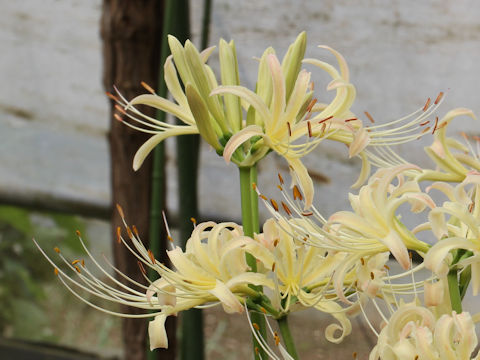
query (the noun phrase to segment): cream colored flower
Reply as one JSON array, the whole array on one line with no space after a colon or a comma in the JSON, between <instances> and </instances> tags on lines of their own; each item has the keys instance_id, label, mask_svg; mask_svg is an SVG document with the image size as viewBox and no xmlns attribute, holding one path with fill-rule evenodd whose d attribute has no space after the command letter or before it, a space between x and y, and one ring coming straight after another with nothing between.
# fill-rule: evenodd
<instances>
[{"instance_id":1,"label":"cream colored flower","mask_svg":"<svg viewBox=\"0 0 480 360\"><path fill-rule=\"evenodd\" d=\"M263 274L250 272L245 259L246 252L254 253L257 260L265 268L271 268L273 263L273 255L257 241L243 235L242 228L234 223L225 223L217 224L213 222L201 223L195 227L184 251L176 247L166 253L175 269L170 269L155 259L151 251L145 248L134 226L132 230L124 221L129 241L124 238L118 228L118 240L124 244L138 260L140 269L148 281L145 268L150 268L159 274L160 278L146 286L129 278L107 263L132 284L132 287L124 285L112 276L93 258L80 237L80 241L87 255L108 280L101 280L92 273L82 260L76 260L71 263L56 249L61 259L78 277L73 277L56 265L36 243L41 252L53 266L61 282L75 295L90 306L110 314L125 317L156 317L149 325L150 344L152 348L169 346L164 327L166 317L191 308L221 304L227 313L240 312L244 311L244 301L249 296L259 296L257 292L251 289L248 285L260 285L274 288L273 282ZM144 314L133 315L115 312L98 306L85 299L77 290L81 290L97 297L111 302L134 307L145 310ZM123 211L119 208L120 213L123 219Z\"/></svg>"},{"instance_id":2,"label":"cream colored flower","mask_svg":"<svg viewBox=\"0 0 480 360\"><path fill-rule=\"evenodd\" d=\"M371 360L455 360L480 359L480 355L472 356L478 342L474 324L469 313L465 312L458 314L454 312L449 315L445 314L438 318L428 309L414 304L404 304L390 318L387 325L383 328L378 338L378 343L372 351L369 358Z\"/></svg>"}]
</instances>

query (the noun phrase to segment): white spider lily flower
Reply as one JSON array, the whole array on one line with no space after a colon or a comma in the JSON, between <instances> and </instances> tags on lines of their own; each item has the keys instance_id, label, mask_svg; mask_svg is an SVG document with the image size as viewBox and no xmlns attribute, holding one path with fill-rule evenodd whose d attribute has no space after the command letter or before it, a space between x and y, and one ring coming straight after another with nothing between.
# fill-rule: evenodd
<instances>
[{"instance_id":1,"label":"white spider lily flower","mask_svg":"<svg viewBox=\"0 0 480 360\"><path fill-rule=\"evenodd\" d=\"M415 360L437 360L480 359L480 354L472 356L478 342L472 317L466 312L458 314L452 311L451 315L445 314L437 318L430 309L413 304L404 304L393 314L379 335L377 344L370 354L369 360L404 360L408 359Z\"/></svg>"},{"instance_id":2,"label":"white spider lily flower","mask_svg":"<svg viewBox=\"0 0 480 360\"><path fill-rule=\"evenodd\" d=\"M289 216L299 216L290 222L294 236L299 239L305 239L308 243L330 251L350 253L355 253L359 257L390 251L405 270L411 265L407 249L427 252L429 245L419 240L400 220L396 213L398 207L405 203L409 203L413 212L423 211L425 207L434 208L435 204L428 194L423 193L415 181L405 179L404 174L419 171L418 167L408 164L391 168L378 170L360 190L358 195L350 194L350 200L353 211L340 211L331 215L327 221L314 206L310 211L305 211L300 208L303 197L298 188L294 187L293 192L293 199L282 189L286 203L282 202L282 206ZM282 218L279 207L265 201L272 214L278 219ZM395 186L392 182L396 177L398 182Z\"/></svg>"},{"instance_id":3,"label":"white spider lily flower","mask_svg":"<svg viewBox=\"0 0 480 360\"><path fill-rule=\"evenodd\" d=\"M445 184L439 183L435 183L430 187L440 190L446 194L449 199L442 204L431 211L429 217L431 230L440 229L433 232L438 236L438 241L428 252L425 257L425 264L427 268L431 270L439 276L444 276L449 270L452 260L451 252L460 249L470 251L454 265L461 267L471 266L473 292L476 296L480 290L480 208L478 205L480 201L480 173L471 171L465 177L463 181L455 187ZM450 216L447 222L445 218L445 215ZM465 189L467 186L471 187L469 191Z\"/></svg>"},{"instance_id":4,"label":"white spider lily flower","mask_svg":"<svg viewBox=\"0 0 480 360\"><path fill-rule=\"evenodd\" d=\"M35 243L41 252L53 266L61 282L76 296L89 305L106 313L123 317L145 318L154 317L149 326L150 344L152 348L169 346L164 326L166 317L194 307L203 307L221 304L227 313L240 312L244 310L243 303L248 296L259 296L249 285L259 285L274 288L273 281L261 273L250 272L245 259L246 252L254 253L257 260L266 268L272 268L273 256L265 247L255 240L243 235L242 227L234 223L220 223L208 222L197 225L193 231L185 252L178 247L166 252L175 270L170 269L155 259L152 252L145 248L139 237L135 227L130 228L123 220L127 230L128 238L124 238L119 227L117 233L118 241L124 244L138 260L140 270L150 286L141 284L122 273L106 260L107 264L132 286L127 286L110 275L91 254L78 233L80 241L87 255L107 280L103 280L95 276L88 268L83 260L76 260L71 263L55 248L61 259L76 276L70 276L63 270ZM108 301L145 310L144 314L129 314L112 311L94 304L79 293L77 289ZM160 279L153 282L149 281L145 267L152 269L160 275ZM119 206L120 215L123 219L123 212Z\"/></svg>"},{"instance_id":5,"label":"white spider lily flower","mask_svg":"<svg viewBox=\"0 0 480 360\"><path fill-rule=\"evenodd\" d=\"M480 171L480 149L477 138L475 138L477 144L476 151L468 141L468 136L464 136L467 141L466 146L455 139L446 136L447 127L454 118L461 116L468 116L474 119L476 118L471 110L463 108L457 108L447 113L443 119L437 122L434 134L434 144L424 149L437 166L437 170L424 170L418 180L443 181L461 182L470 170Z\"/></svg>"}]
</instances>

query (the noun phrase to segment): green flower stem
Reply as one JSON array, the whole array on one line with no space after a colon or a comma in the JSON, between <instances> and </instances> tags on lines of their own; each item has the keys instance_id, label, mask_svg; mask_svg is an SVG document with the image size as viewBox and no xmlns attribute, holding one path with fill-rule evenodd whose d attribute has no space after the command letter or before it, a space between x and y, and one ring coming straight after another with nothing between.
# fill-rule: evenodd
<instances>
[{"instance_id":1,"label":"green flower stem","mask_svg":"<svg viewBox=\"0 0 480 360\"><path fill-rule=\"evenodd\" d=\"M253 184L256 184L257 174L256 166L250 167L239 167L240 177L241 205L242 213L242 222L244 235L251 237L253 237L254 233L258 233L259 229L258 202L258 197L255 190L253 188ZM264 316L256 312L251 312L251 322L257 324L260 329L260 335L266 339L266 328ZM260 345L254 337L253 339L254 353L255 359L266 359L267 356ZM248 265L253 272L257 271L256 259L252 254L246 253L246 260ZM260 287L254 287L252 288L258 292L262 291Z\"/></svg>"},{"instance_id":2,"label":"green flower stem","mask_svg":"<svg viewBox=\"0 0 480 360\"><path fill-rule=\"evenodd\" d=\"M459 314L462 313L462 301L459 287L458 276L456 267L454 267L454 268L450 270L447 276L448 285L450 297L452 308L452 310L456 311L458 315Z\"/></svg>"},{"instance_id":3,"label":"green flower stem","mask_svg":"<svg viewBox=\"0 0 480 360\"><path fill-rule=\"evenodd\" d=\"M292 358L296 360L299 359L296 349L294 341L289 328L288 323L287 316L285 316L278 319L277 320L277 321L281 335L287 351L292 357Z\"/></svg>"}]
</instances>

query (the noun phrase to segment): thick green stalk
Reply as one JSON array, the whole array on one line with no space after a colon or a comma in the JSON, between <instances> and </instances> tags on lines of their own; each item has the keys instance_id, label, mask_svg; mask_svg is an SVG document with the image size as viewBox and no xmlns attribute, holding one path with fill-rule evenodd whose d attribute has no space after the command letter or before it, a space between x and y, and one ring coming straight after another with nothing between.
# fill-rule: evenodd
<instances>
[{"instance_id":1,"label":"thick green stalk","mask_svg":"<svg viewBox=\"0 0 480 360\"><path fill-rule=\"evenodd\" d=\"M242 211L242 219L243 231L246 236L253 237L254 233L258 233L259 230L258 204L258 197L255 190L253 188L253 184L256 184L257 176L256 166L239 168L240 174L241 207ZM266 329L265 320L262 314L255 312L251 312L251 322L256 323L259 327L261 336L266 339ZM254 337L253 342L255 359L266 359L267 355ZM246 259L247 263L253 272L257 271L256 259L252 254L246 253ZM262 290L258 287L254 287L258 291Z\"/></svg>"},{"instance_id":2,"label":"thick green stalk","mask_svg":"<svg viewBox=\"0 0 480 360\"><path fill-rule=\"evenodd\" d=\"M452 306L452 310L456 311L458 315L459 314L462 313L462 301L459 286L457 270L454 266L454 268L450 270L447 276L448 285L451 303Z\"/></svg>"},{"instance_id":3,"label":"thick green stalk","mask_svg":"<svg viewBox=\"0 0 480 360\"><path fill-rule=\"evenodd\" d=\"M287 351L292 357L292 358L296 360L299 359L296 349L294 341L289 328L288 323L287 316L286 316L279 318L277 321L281 335Z\"/></svg>"}]
</instances>

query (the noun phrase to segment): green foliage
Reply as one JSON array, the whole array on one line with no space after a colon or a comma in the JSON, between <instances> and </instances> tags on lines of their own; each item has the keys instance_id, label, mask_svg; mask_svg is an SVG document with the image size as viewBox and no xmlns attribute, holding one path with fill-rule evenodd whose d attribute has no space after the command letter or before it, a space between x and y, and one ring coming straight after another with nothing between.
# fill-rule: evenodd
<instances>
[{"instance_id":1,"label":"green foliage","mask_svg":"<svg viewBox=\"0 0 480 360\"><path fill-rule=\"evenodd\" d=\"M63 252L78 253L81 246L74 230L85 230L85 225L82 220L75 216L58 214L38 213L10 206L0 206L0 334L33 339L46 339L46 334L38 330L47 326L47 319L38 303L47 296L44 290L45 283L52 280L53 276L52 267L42 257L32 240L33 236L41 242L44 248L61 247Z\"/></svg>"}]
</instances>

